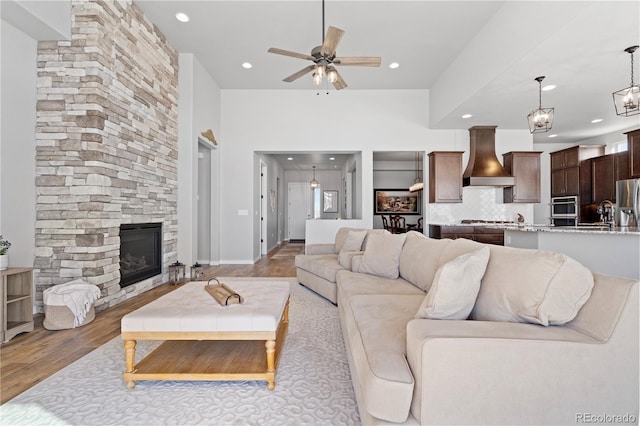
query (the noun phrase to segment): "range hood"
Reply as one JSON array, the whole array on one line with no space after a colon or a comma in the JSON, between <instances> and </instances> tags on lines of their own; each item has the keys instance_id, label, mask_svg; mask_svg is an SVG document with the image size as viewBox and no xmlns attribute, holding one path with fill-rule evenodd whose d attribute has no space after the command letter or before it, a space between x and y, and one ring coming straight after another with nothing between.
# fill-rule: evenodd
<instances>
[{"instance_id":1,"label":"range hood","mask_svg":"<svg viewBox=\"0 0 640 426\"><path fill-rule=\"evenodd\" d=\"M463 186L490 186L505 187L514 186L515 180L503 167L496 157L495 148L495 130L497 126L474 126L469 129L470 137L470 154L468 163L463 175Z\"/></svg>"}]
</instances>

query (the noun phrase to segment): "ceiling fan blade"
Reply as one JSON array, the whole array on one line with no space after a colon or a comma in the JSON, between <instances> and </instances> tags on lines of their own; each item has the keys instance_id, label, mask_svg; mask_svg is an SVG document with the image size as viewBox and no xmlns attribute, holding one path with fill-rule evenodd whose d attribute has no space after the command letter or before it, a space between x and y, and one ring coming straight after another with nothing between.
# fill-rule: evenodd
<instances>
[{"instance_id":1,"label":"ceiling fan blade","mask_svg":"<svg viewBox=\"0 0 640 426\"><path fill-rule=\"evenodd\" d=\"M321 49L321 55L329 57L335 55L336 49L344 34L343 30L333 26L329 26L324 40Z\"/></svg>"},{"instance_id":2,"label":"ceiling fan blade","mask_svg":"<svg viewBox=\"0 0 640 426\"><path fill-rule=\"evenodd\" d=\"M336 58L332 61L334 65L345 66L358 66L379 67L381 64L381 57L366 57L344 57Z\"/></svg>"},{"instance_id":3,"label":"ceiling fan blade","mask_svg":"<svg viewBox=\"0 0 640 426\"><path fill-rule=\"evenodd\" d=\"M336 90L341 90L347 87L347 84L340 74L339 74L336 69L337 78L335 82L333 84Z\"/></svg>"},{"instance_id":4,"label":"ceiling fan blade","mask_svg":"<svg viewBox=\"0 0 640 426\"><path fill-rule=\"evenodd\" d=\"M309 55L295 52L277 48L268 48L268 52L285 56L297 58L301 59L305 59L313 61L315 58Z\"/></svg>"},{"instance_id":5,"label":"ceiling fan blade","mask_svg":"<svg viewBox=\"0 0 640 426\"><path fill-rule=\"evenodd\" d=\"M292 82L296 80L306 74L310 72L316 67L315 64L314 65L310 65L289 76L284 79L283 80L283 81L288 82Z\"/></svg>"}]
</instances>

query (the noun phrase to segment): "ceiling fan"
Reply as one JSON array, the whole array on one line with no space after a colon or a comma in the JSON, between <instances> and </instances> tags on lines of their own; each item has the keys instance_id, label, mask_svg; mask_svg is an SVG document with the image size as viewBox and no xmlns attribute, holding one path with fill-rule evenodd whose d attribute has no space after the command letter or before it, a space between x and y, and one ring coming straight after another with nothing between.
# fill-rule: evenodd
<instances>
[{"instance_id":1,"label":"ceiling fan","mask_svg":"<svg viewBox=\"0 0 640 426\"><path fill-rule=\"evenodd\" d=\"M358 66L379 67L381 63L381 57L367 57L363 56L353 57L336 57L336 49L344 34L344 30L331 26L328 27L327 32L325 37L325 13L324 0L322 0L322 38L323 42L321 46L314 47L309 55L272 47L267 52L312 61L312 64L283 79L286 82L292 82L314 70L313 76L313 80L317 87L320 85L325 75L328 82L333 84L336 90L340 90L346 88L347 84L338 72L335 66Z\"/></svg>"}]
</instances>

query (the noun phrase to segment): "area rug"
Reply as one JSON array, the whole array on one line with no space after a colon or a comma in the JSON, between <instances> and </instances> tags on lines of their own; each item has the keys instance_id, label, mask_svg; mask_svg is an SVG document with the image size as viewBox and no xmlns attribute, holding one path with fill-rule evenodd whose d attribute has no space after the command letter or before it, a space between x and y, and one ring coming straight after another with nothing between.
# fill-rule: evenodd
<instances>
[{"instance_id":1,"label":"area rug","mask_svg":"<svg viewBox=\"0 0 640 426\"><path fill-rule=\"evenodd\" d=\"M271 259L283 259L292 258L299 254L303 253L304 248L304 244L300 243L290 243L285 246L279 249L276 253L271 256Z\"/></svg>"},{"instance_id":2,"label":"area rug","mask_svg":"<svg viewBox=\"0 0 640 426\"><path fill-rule=\"evenodd\" d=\"M360 421L351 382L343 339L336 307L297 283L294 279L280 278L268 279L291 281L290 325L276 377L276 389L270 392L263 381L228 382L139 381L134 390L128 390L122 378L125 366L123 343L119 336L37 385L0 406L0 423L4 425L298 425L359 425ZM138 343L136 359L140 359L160 343L145 341ZM226 283L243 278L223 278Z\"/></svg>"}]
</instances>

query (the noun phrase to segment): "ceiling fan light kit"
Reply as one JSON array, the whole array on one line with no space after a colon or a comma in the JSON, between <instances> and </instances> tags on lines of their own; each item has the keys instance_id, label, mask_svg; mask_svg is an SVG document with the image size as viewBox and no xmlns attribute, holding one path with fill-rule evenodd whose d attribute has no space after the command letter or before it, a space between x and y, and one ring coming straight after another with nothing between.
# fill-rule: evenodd
<instances>
[{"instance_id":1,"label":"ceiling fan light kit","mask_svg":"<svg viewBox=\"0 0 640 426\"><path fill-rule=\"evenodd\" d=\"M341 90L347 87L347 84L341 76L335 66L358 66L379 67L381 63L381 57L336 57L336 49L341 40L344 35L344 30L331 26L327 28L326 37L325 34L325 9L323 0L322 3L322 45L313 48L310 55L299 53L277 48L270 48L267 52L311 61L315 64L310 65L283 79L286 82L292 82L313 71L312 77L315 85L320 86L326 76L327 82L332 84L336 90Z\"/></svg>"},{"instance_id":2,"label":"ceiling fan light kit","mask_svg":"<svg viewBox=\"0 0 640 426\"><path fill-rule=\"evenodd\" d=\"M629 87L613 92L613 98L617 116L626 116L626 117L640 114L640 87L634 84L634 58L633 54L640 46L636 45L624 49L625 52L629 53L631 61L631 82Z\"/></svg>"},{"instance_id":3,"label":"ceiling fan light kit","mask_svg":"<svg viewBox=\"0 0 640 426\"><path fill-rule=\"evenodd\" d=\"M542 108L541 93L542 92L541 83L544 80L545 76L540 76L535 78L539 85L539 107L529 113L527 117L530 131L532 133L542 133L547 132L552 129L554 114L554 108Z\"/></svg>"}]
</instances>

